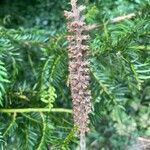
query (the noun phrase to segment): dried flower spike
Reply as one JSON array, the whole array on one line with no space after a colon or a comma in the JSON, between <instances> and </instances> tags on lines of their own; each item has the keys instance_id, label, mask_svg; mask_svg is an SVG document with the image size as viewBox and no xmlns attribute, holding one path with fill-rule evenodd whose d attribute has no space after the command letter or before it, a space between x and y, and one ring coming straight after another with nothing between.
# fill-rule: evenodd
<instances>
[{"instance_id":1,"label":"dried flower spike","mask_svg":"<svg viewBox=\"0 0 150 150\"><path fill-rule=\"evenodd\" d=\"M89 89L89 78L90 80L89 74L88 63L86 60L86 55L85 50L86 52L89 47L85 44L87 39L89 39L89 35L86 35L86 31L88 31L96 25L91 26L91 27L86 25L82 16L81 17L81 12L86 7L82 6L77 7L77 0L71 0L71 4L72 8L71 12L65 11L65 16L68 20L67 27L69 34L67 37L69 43L68 47L69 63L69 71L70 75L69 75L71 87L71 91L73 104L73 113L74 123L78 128L78 132L80 136L80 150L84 150L85 148L85 134L88 130L88 126L89 120L88 115L91 111L91 103L90 98L91 100L91 94Z\"/></svg>"}]
</instances>

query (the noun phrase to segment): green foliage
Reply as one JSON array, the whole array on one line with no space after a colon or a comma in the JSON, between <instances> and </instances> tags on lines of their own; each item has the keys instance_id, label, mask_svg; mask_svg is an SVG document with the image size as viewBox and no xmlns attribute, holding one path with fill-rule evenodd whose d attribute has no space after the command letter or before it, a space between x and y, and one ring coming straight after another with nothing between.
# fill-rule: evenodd
<instances>
[{"instance_id":1,"label":"green foliage","mask_svg":"<svg viewBox=\"0 0 150 150\"><path fill-rule=\"evenodd\" d=\"M1 108L23 108L40 108L49 109L49 112L11 113L0 113L0 149L43 150L50 148L53 149L76 149L78 142L75 133L76 129L73 124L71 115L63 112L52 112L52 108L61 108L72 109L68 79L68 59L66 47L66 34L63 13L63 9L69 9L68 1L33 0L29 1L20 1L16 0L12 1L0 1L1 10L0 8L0 100ZM117 0L113 2L110 0L104 1L94 0L79 1L86 4L87 8L85 16L87 23L100 23L100 27L91 32L91 40L89 41L90 49L89 56L91 79L91 84L93 111L90 115L91 124L90 127L90 132L87 137L88 149L96 150L100 149L105 150L119 150L128 145L130 139L134 139L138 136L150 136L150 113L149 109L150 105L150 56L150 23L149 0L138 0L134 1L126 0ZM136 16L132 19L116 23L111 23L111 18L126 14L136 12Z\"/></svg>"},{"instance_id":2,"label":"green foliage","mask_svg":"<svg viewBox=\"0 0 150 150\"><path fill-rule=\"evenodd\" d=\"M23 26L26 28L34 27L36 26L39 28L51 28L51 30L56 29L62 26L60 24L60 20L63 21L64 21L63 12L65 8L69 6L68 4L69 0L61 0L56 1L44 0L45 1L39 0L29 0L23 1L13 0L8 0L5 2L0 2L1 4L0 15L1 19L0 20L0 24L8 28L17 28L21 26ZM51 9L54 8L56 9Z\"/></svg>"},{"instance_id":3,"label":"green foliage","mask_svg":"<svg viewBox=\"0 0 150 150\"><path fill-rule=\"evenodd\" d=\"M5 83L9 83L7 72L6 67L5 69L4 64L1 60L0 62L0 105L2 105L2 102L3 98L2 97L5 92L6 92L5 87Z\"/></svg>"}]
</instances>

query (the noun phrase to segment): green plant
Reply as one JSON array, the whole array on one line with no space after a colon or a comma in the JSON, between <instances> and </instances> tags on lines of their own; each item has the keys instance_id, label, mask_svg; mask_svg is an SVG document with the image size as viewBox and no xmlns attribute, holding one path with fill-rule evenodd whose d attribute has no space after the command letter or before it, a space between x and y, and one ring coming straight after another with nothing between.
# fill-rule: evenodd
<instances>
[{"instance_id":1,"label":"green plant","mask_svg":"<svg viewBox=\"0 0 150 150\"><path fill-rule=\"evenodd\" d=\"M63 14L63 10L69 9L68 1L57 1L57 5L53 5L56 1L52 2L48 0L42 1L15 1L0 2L1 7L0 12L0 99L1 103L0 110L0 149L32 149L39 149L43 150L48 149L76 149L79 142L75 135L77 129L73 126L72 115L71 93L68 81L68 63L66 33ZM126 146L139 136L149 136L149 102L150 96L149 92L150 74L150 61L149 57L150 47L149 37L150 35L149 4L148 0L131 1L127 0L117 0L113 3L110 1L84 1L87 7L85 14L85 22L92 23L96 22L99 26L90 32L91 38L87 44L90 46L88 60L90 63L89 67L90 71L90 87L92 99L92 112L90 115L90 123L89 125L90 131L87 135L87 149L118 150ZM110 21L114 17L135 12L135 17L114 24ZM35 25L37 14L40 22ZM45 11L53 8L50 15L54 17L49 17L49 11ZM43 21L49 19L47 24L43 25ZM15 19L8 17L15 14ZM24 21L20 22L20 16ZM10 7L11 2L11 9L6 9Z\"/></svg>"}]
</instances>

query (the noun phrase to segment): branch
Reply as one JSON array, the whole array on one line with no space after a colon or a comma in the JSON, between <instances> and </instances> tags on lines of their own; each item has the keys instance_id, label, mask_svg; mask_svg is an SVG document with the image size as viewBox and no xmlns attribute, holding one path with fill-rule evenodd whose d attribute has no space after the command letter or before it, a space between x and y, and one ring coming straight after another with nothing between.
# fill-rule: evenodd
<instances>
[{"instance_id":1,"label":"branch","mask_svg":"<svg viewBox=\"0 0 150 150\"><path fill-rule=\"evenodd\" d=\"M136 16L136 14L134 13L129 13L131 14L119 16L114 18L107 22L112 23L118 23L127 19L130 19ZM88 29L90 30L103 26L102 24L94 24Z\"/></svg>"},{"instance_id":2,"label":"branch","mask_svg":"<svg viewBox=\"0 0 150 150\"><path fill-rule=\"evenodd\" d=\"M58 112L63 113L72 113L72 110L71 109L59 108L55 108L51 109L47 108L19 108L21 109L17 108L12 108L14 109L0 109L0 112L3 113L23 113L38 112L55 112L60 113Z\"/></svg>"},{"instance_id":3,"label":"branch","mask_svg":"<svg viewBox=\"0 0 150 150\"><path fill-rule=\"evenodd\" d=\"M115 23L126 20L126 19L130 19L136 16L136 14L134 13L130 13L130 14L116 17L111 20L111 23Z\"/></svg>"},{"instance_id":4,"label":"branch","mask_svg":"<svg viewBox=\"0 0 150 150\"><path fill-rule=\"evenodd\" d=\"M14 113L11 121L9 125L6 129L3 134L4 137L13 126L16 120L16 113Z\"/></svg>"}]
</instances>

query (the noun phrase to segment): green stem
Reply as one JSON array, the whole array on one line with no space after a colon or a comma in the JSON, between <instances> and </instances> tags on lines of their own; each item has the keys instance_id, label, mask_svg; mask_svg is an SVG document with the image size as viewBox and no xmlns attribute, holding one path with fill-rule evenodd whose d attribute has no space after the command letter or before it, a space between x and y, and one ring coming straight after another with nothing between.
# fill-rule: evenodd
<instances>
[{"instance_id":1,"label":"green stem","mask_svg":"<svg viewBox=\"0 0 150 150\"><path fill-rule=\"evenodd\" d=\"M72 110L71 109L57 108L50 109L48 108L19 108L21 109L17 108L16 109L14 108L12 109L0 109L0 112L3 113L23 113L38 112L53 112L68 113L72 113Z\"/></svg>"},{"instance_id":2,"label":"green stem","mask_svg":"<svg viewBox=\"0 0 150 150\"><path fill-rule=\"evenodd\" d=\"M14 113L13 116L12 120L9 125L6 129L3 134L4 137L13 126L15 122L16 118L16 113Z\"/></svg>"},{"instance_id":3,"label":"green stem","mask_svg":"<svg viewBox=\"0 0 150 150\"><path fill-rule=\"evenodd\" d=\"M42 134L40 142L38 142L39 144L36 150L41 150L43 145L44 145L44 143L46 135L46 121L42 112L41 114L40 112L43 124L42 130Z\"/></svg>"}]
</instances>

